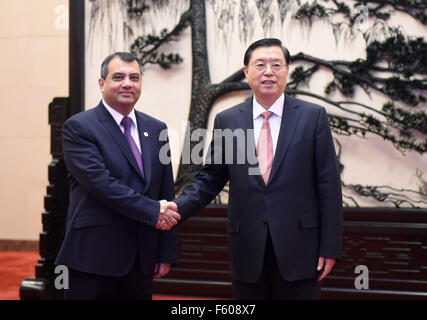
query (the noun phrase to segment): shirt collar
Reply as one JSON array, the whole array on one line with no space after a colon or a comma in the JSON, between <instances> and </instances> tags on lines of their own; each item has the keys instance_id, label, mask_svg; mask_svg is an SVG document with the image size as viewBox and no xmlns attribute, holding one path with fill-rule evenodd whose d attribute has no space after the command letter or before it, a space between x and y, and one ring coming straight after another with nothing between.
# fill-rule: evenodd
<instances>
[{"instance_id":1,"label":"shirt collar","mask_svg":"<svg viewBox=\"0 0 427 320\"><path fill-rule=\"evenodd\" d=\"M282 93L280 97L272 104L268 110L269 111L274 112L272 113L280 117L282 116L284 103L285 101L285 97L283 93ZM259 104L256 99L254 95L253 97L253 119L255 119L259 117L262 113L266 111L266 109Z\"/></svg>"},{"instance_id":2,"label":"shirt collar","mask_svg":"<svg viewBox=\"0 0 427 320\"><path fill-rule=\"evenodd\" d=\"M121 123L121 122L124 117L123 115L113 108L107 104L105 100L103 99L102 98L102 102L111 115L115 121L120 127ZM135 111L133 108L132 110L128 115L132 120L136 128L137 126L137 124Z\"/></svg>"}]
</instances>

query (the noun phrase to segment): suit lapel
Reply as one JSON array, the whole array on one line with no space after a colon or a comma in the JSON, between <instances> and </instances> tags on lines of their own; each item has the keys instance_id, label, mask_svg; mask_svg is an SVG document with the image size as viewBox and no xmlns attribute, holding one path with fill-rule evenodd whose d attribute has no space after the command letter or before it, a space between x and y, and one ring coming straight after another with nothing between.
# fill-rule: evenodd
<instances>
[{"instance_id":1,"label":"suit lapel","mask_svg":"<svg viewBox=\"0 0 427 320\"><path fill-rule=\"evenodd\" d=\"M253 115L252 104L252 100L249 100L240 105L239 110L242 114L242 117L237 117L238 124L237 128L250 129L254 130L253 129Z\"/></svg>"},{"instance_id":2,"label":"suit lapel","mask_svg":"<svg viewBox=\"0 0 427 320\"><path fill-rule=\"evenodd\" d=\"M242 118L238 117L238 128L243 128L246 133L246 142L247 142L245 150L246 154L246 164L248 167L248 173L250 168L254 170L254 171L259 173L254 175L256 180L263 186L265 186L265 183L260 173L256 156L256 147L254 135L253 120L253 108L252 106L253 102L253 98L244 103L240 106L239 110L242 114ZM255 157L256 163L249 163L249 157Z\"/></svg>"},{"instance_id":3,"label":"suit lapel","mask_svg":"<svg viewBox=\"0 0 427 320\"><path fill-rule=\"evenodd\" d=\"M281 126L275 154L274 158L271 172L269 177L269 181L271 181L278 169L288 149L290 143L294 135L296 129L300 114L297 101L291 97L285 94L285 102L283 111L282 115Z\"/></svg>"},{"instance_id":4,"label":"suit lapel","mask_svg":"<svg viewBox=\"0 0 427 320\"><path fill-rule=\"evenodd\" d=\"M143 179L141 172L134 156L127 140L125 136L113 118L101 102L97 107L98 118L100 122L110 134L115 142L121 150L132 167Z\"/></svg>"}]
</instances>

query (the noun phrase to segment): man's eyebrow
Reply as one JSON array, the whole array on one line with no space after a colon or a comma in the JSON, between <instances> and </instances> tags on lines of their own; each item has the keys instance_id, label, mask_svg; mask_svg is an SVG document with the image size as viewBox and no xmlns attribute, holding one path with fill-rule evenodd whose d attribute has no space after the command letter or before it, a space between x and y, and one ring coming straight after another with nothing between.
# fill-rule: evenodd
<instances>
[{"instance_id":1,"label":"man's eyebrow","mask_svg":"<svg viewBox=\"0 0 427 320\"><path fill-rule=\"evenodd\" d=\"M125 75L125 73L121 72L116 72L112 74L114 75L112 76L117 75ZM137 72L129 74L130 76L139 75L137 76L141 75Z\"/></svg>"},{"instance_id":2,"label":"man's eyebrow","mask_svg":"<svg viewBox=\"0 0 427 320\"><path fill-rule=\"evenodd\" d=\"M269 58L259 58L261 59L256 59L255 62L264 62L268 61L275 62L283 62L283 59L279 58L274 58L270 60Z\"/></svg>"}]
</instances>

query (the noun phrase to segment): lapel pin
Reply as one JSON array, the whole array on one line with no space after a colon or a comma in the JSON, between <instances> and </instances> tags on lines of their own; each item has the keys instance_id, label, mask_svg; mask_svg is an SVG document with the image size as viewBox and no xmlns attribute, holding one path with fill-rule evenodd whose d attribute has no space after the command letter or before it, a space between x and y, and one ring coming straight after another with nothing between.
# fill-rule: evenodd
<instances>
[{"instance_id":1,"label":"lapel pin","mask_svg":"<svg viewBox=\"0 0 427 320\"><path fill-rule=\"evenodd\" d=\"M148 137L148 133L146 132L144 132L144 136L147 137Z\"/></svg>"}]
</instances>

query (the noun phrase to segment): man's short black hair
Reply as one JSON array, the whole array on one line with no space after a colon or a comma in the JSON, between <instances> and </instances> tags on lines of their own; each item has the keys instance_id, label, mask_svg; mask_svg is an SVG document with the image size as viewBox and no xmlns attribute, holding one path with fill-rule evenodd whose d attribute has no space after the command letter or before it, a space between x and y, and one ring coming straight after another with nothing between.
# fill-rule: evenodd
<instances>
[{"instance_id":1,"label":"man's short black hair","mask_svg":"<svg viewBox=\"0 0 427 320\"><path fill-rule=\"evenodd\" d=\"M119 57L122 61L129 62L137 61L139 65L140 69L140 73L142 74L142 63L140 59L135 55L131 53L127 52L116 52L106 57L102 63L101 68L101 78L105 80L108 74L109 70L108 68L110 61L116 57Z\"/></svg>"},{"instance_id":2,"label":"man's short black hair","mask_svg":"<svg viewBox=\"0 0 427 320\"><path fill-rule=\"evenodd\" d=\"M275 38L267 38L256 41L249 46L246 51L244 57L244 66L248 66L253 52L256 48L261 47L270 47L277 46L281 48L284 54L285 60L286 60L286 64L289 65L291 61L290 60L290 54L287 48L283 46L281 41L279 39Z\"/></svg>"}]
</instances>

